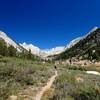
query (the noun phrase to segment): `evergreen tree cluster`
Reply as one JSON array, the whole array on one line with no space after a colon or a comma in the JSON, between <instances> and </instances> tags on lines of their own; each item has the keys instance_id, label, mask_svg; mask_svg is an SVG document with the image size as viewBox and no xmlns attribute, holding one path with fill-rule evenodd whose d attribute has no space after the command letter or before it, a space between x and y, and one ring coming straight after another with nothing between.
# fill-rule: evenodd
<instances>
[{"instance_id":1,"label":"evergreen tree cluster","mask_svg":"<svg viewBox=\"0 0 100 100\"><path fill-rule=\"evenodd\" d=\"M13 46L9 45L8 47L4 40L0 40L0 55L3 56L16 56L16 50Z\"/></svg>"},{"instance_id":2,"label":"evergreen tree cluster","mask_svg":"<svg viewBox=\"0 0 100 100\"><path fill-rule=\"evenodd\" d=\"M31 50L27 51L24 49L22 49L22 52L18 52L16 48L15 48L11 45L8 46L5 42L4 40L0 39L0 56L4 56L13 57L17 57L25 59L32 59L33 60L37 58L33 55L32 56Z\"/></svg>"}]
</instances>

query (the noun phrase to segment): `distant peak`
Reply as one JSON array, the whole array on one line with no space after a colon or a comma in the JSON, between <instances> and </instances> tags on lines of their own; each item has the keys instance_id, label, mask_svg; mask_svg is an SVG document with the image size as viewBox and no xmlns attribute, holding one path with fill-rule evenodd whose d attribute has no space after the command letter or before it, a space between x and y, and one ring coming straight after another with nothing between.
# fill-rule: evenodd
<instances>
[{"instance_id":1,"label":"distant peak","mask_svg":"<svg viewBox=\"0 0 100 100\"><path fill-rule=\"evenodd\" d=\"M26 45L26 42L23 42L25 43L21 43L24 45Z\"/></svg>"},{"instance_id":2,"label":"distant peak","mask_svg":"<svg viewBox=\"0 0 100 100\"><path fill-rule=\"evenodd\" d=\"M25 42L24 43L20 43L20 45L33 47L38 47L32 44L29 44Z\"/></svg>"}]
</instances>

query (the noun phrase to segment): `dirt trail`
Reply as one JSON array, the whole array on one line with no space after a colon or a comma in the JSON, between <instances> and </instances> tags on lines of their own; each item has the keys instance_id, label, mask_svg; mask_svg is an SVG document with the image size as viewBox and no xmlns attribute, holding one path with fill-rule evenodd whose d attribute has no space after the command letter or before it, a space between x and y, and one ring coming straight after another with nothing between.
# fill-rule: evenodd
<instances>
[{"instance_id":1,"label":"dirt trail","mask_svg":"<svg viewBox=\"0 0 100 100\"><path fill-rule=\"evenodd\" d=\"M47 85L43 87L42 87L41 91L38 92L36 96L35 100L41 100L42 97L45 91L49 89L52 85L55 80L55 79L57 76L57 71L55 71L55 75L52 76L47 83Z\"/></svg>"}]
</instances>

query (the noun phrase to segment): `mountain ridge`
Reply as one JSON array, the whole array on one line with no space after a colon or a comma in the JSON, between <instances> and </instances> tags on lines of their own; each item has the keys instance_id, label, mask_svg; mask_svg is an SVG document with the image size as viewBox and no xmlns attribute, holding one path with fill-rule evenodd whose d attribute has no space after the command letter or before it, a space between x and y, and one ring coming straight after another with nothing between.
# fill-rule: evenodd
<instances>
[{"instance_id":1,"label":"mountain ridge","mask_svg":"<svg viewBox=\"0 0 100 100\"><path fill-rule=\"evenodd\" d=\"M24 42L23 44L19 43L20 44L17 43L4 32L2 31L0 31L0 38L4 40L6 42L8 46L11 45L15 48L16 48L18 52L22 52L21 48L22 49L23 48L27 50L27 51L31 50L32 54L37 55L35 56L46 57L52 55L62 53L60 52L64 51L65 46L64 48L64 46L59 47L61 46L49 49L45 49L45 50L38 48L40 47L35 46L32 44L28 44Z\"/></svg>"},{"instance_id":2,"label":"mountain ridge","mask_svg":"<svg viewBox=\"0 0 100 100\"><path fill-rule=\"evenodd\" d=\"M75 58L76 57L78 59L85 59L94 60L92 59L99 60L100 58L99 59L100 51L100 47L99 49L100 45L100 28L96 28L98 27L94 28L84 36L74 45L70 48L64 51L64 52L57 56L57 59L72 59L74 57Z\"/></svg>"},{"instance_id":3,"label":"mountain ridge","mask_svg":"<svg viewBox=\"0 0 100 100\"><path fill-rule=\"evenodd\" d=\"M10 45L14 46L19 52L21 52L21 48L23 48L28 51L31 50L32 54L39 56L44 58L49 56L58 55L62 53L63 52L64 52L69 49L76 45L77 43L83 40L88 36L92 34L91 33L98 29L98 27L95 27L91 30L84 36L73 39L70 43L65 46L59 46L54 48L48 49L42 49L32 44L27 44L26 42L22 43L17 44L19 43L17 43L8 36L7 35L7 34L1 31L0 32L0 38L4 39L7 44Z\"/></svg>"},{"instance_id":4,"label":"mountain ridge","mask_svg":"<svg viewBox=\"0 0 100 100\"><path fill-rule=\"evenodd\" d=\"M24 42L22 45L20 42L20 45L24 48L28 50L30 49L32 53L42 57L42 56L45 57L56 54L58 54L64 51L65 49L65 47L63 46L61 46L49 49L40 49L39 47L35 46L32 44L28 44Z\"/></svg>"}]
</instances>

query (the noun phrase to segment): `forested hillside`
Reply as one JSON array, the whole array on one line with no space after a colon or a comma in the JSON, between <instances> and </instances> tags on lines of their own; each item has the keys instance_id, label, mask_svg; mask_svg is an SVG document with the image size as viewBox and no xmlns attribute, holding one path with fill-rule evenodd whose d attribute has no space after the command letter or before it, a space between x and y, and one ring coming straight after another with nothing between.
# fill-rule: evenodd
<instances>
[{"instance_id":1,"label":"forested hillside","mask_svg":"<svg viewBox=\"0 0 100 100\"><path fill-rule=\"evenodd\" d=\"M29 51L26 50L22 47L20 47L21 49L20 53L17 49L18 48L16 48L11 45L7 45L5 41L2 39L0 39L0 56L12 57L16 57L25 59L38 60L38 57L32 54L30 49Z\"/></svg>"},{"instance_id":2,"label":"forested hillside","mask_svg":"<svg viewBox=\"0 0 100 100\"><path fill-rule=\"evenodd\" d=\"M80 41L70 48L68 49L64 52L57 56L56 59L71 59L72 57L76 57L77 59L81 59L79 58L84 59L88 59L92 60L93 59L100 60L100 28L97 29L89 34L85 37L83 37Z\"/></svg>"}]
</instances>

